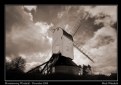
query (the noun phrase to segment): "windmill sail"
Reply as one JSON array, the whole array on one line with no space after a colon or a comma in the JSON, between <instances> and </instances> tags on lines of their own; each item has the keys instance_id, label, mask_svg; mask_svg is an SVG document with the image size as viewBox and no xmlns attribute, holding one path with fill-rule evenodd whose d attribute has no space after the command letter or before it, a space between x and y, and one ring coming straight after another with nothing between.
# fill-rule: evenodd
<instances>
[{"instance_id":1,"label":"windmill sail","mask_svg":"<svg viewBox=\"0 0 121 85\"><path fill-rule=\"evenodd\" d=\"M75 43L73 44L74 46L75 47L82 53L90 60L94 63L94 61L85 53L78 47L77 47Z\"/></svg>"}]
</instances>

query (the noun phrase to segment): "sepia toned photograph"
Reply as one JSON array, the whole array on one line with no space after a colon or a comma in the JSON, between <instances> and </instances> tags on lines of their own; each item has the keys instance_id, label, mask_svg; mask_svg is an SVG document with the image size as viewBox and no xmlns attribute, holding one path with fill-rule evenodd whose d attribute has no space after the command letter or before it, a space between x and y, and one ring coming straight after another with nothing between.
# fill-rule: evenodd
<instances>
[{"instance_id":1,"label":"sepia toned photograph","mask_svg":"<svg viewBox=\"0 0 121 85\"><path fill-rule=\"evenodd\" d=\"M6 80L76 80L81 81L85 80L89 81L96 80L118 80L118 50L117 37L118 32L117 19L118 15L117 9L117 5L5 5L5 24L4 22L5 30L5 59L4 63L5 71L4 75Z\"/></svg>"}]
</instances>

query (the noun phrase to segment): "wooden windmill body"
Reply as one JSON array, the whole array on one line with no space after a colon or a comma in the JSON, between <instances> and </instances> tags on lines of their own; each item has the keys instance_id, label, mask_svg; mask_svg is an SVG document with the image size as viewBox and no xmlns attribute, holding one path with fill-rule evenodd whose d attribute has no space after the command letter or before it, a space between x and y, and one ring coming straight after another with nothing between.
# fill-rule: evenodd
<instances>
[{"instance_id":1,"label":"wooden windmill body","mask_svg":"<svg viewBox=\"0 0 121 85\"><path fill-rule=\"evenodd\" d=\"M62 29L63 28L59 28L55 29L55 30L53 34L53 38L52 51L52 56L49 61L51 62L47 63L43 70L42 69L42 74L49 74L58 73L71 74L78 75L80 71L80 69L72 60L74 59L73 48L73 37Z\"/></svg>"},{"instance_id":2,"label":"wooden windmill body","mask_svg":"<svg viewBox=\"0 0 121 85\"><path fill-rule=\"evenodd\" d=\"M95 62L92 59L79 48L76 45L73 40L73 36L68 33L61 28L59 26L58 28L54 30L53 35L52 51L52 55L50 59L46 62L41 65L40 65L37 67L36 67L42 75L53 74L58 74L56 73L65 74L78 75L82 74L82 68L79 67L81 66L79 66L72 61L74 58L73 46L74 47L75 47L82 53L90 60L93 62ZM27 73L32 73L37 70L33 69ZM40 71L41 66L43 66L43 67Z\"/></svg>"}]
</instances>

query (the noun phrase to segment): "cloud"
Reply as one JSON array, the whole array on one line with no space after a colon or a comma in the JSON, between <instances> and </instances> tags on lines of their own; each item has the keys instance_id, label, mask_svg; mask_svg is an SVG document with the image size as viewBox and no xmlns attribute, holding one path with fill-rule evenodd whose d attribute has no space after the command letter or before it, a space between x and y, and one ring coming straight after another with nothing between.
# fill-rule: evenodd
<instances>
[{"instance_id":1,"label":"cloud","mask_svg":"<svg viewBox=\"0 0 121 85\"><path fill-rule=\"evenodd\" d=\"M84 21L89 21L89 18L91 18L95 20L91 22L95 25L97 25L101 26L96 28L98 29L94 30L94 28L90 28L92 29L90 30L89 29L91 25L87 25L88 23L86 22L87 28L88 30L86 31L82 29L82 38L79 36L79 37L77 36L75 40L76 40L78 44L76 45L80 45L80 43L82 43L82 46L80 46L83 50L85 52L93 59L94 59L95 63L94 64L89 62L84 62L87 63L88 63L92 65L93 68L94 66L94 73L99 73L110 74L112 72L116 72L117 70L117 34L115 29L117 29L118 28L114 28L117 22L117 7L115 6L84 6L85 7L81 6L83 7L85 12L84 13L84 17L82 17L86 20ZM90 32L89 31L91 31L92 35L89 37ZM81 61L81 57L79 60L79 57L77 61ZM82 27L83 26L82 28L85 28L83 23ZM87 40L83 38L86 38L86 34L87 36ZM79 40L82 40L83 42L79 42ZM79 35L79 31L76 35L78 34Z\"/></svg>"},{"instance_id":2,"label":"cloud","mask_svg":"<svg viewBox=\"0 0 121 85\"><path fill-rule=\"evenodd\" d=\"M117 37L115 29L114 29L111 27L103 27L96 32L95 33L94 37L89 40L88 41L83 47L83 49L84 47L87 52L88 50L88 52L93 59L94 59L95 63L93 64L92 64L95 69L95 73L97 72L106 74L110 74L112 72L117 70Z\"/></svg>"},{"instance_id":3,"label":"cloud","mask_svg":"<svg viewBox=\"0 0 121 85\"><path fill-rule=\"evenodd\" d=\"M52 22L49 26L47 23L43 22L37 22L36 21L35 26L39 27L37 28L41 30L39 32L43 34L48 33L46 32L50 29L49 28L53 26Z\"/></svg>"},{"instance_id":4,"label":"cloud","mask_svg":"<svg viewBox=\"0 0 121 85\"><path fill-rule=\"evenodd\" d=\"M96 21L95 19L95 24L101 24L101 23L105 26L109 25L110 26L115 25L113 24L117 22L117 6L112 6L114 5L110 6L94 6L96 7L90 6L85 6L84 9L89 15L85 17L95 17Z\"/></svg>"},{"instance_id":5,"label":"cloud","mask_svg":"<svg viewBox=\"0 0 121 85\"><path fill-rule=\"evenodd\" d=\"M6 60L10 61L9 60L14 58L20 55L26 59L27 63L36 62L40 62L42 63L46 61L50 56L52 40L52 35L48 32L49 28L54 24L49 24L45 22L38 22L34 23L31 19L33 15L31 17L30 14L32 13L25 11L25 10L23 6L14 6L6 5L5 10L5 18L6 16L5 25L6 29L5 38L5 43Z\"/></svg>"},{"instance_id":6,"label":"cloud","mask_svg":"<svg viewBox=\"0 0 121 85\"><path fill-rule=\"evenodd\" d=\"M101 28L101 26L96 24L94 24L95 18L91 17L88 17L87 19L84 17L86 13L83 7L84 6L64 6L64 8L62 11L61 9L59 13L58 11L58 17L56 17L60 19L58 19L58 23L56 23L56 26L59 26L66 30L67 32L73 36L75 32L77 33L75 34L74 39L74 41L80 45L80 46L84 45L86 41L92 37L93 37L95 31L96 31ZM77 30L77 27L78 28L80 29ZM78 30L76 31L78 32L75 31Z\"/></svg>"},{"instance_id":7,"label":"cloud","mask_svg":"<svg viewBox=\"0 0 121 85\"><path fill-rule=\"evenodd\" d=\"M7 57L5 57L6 61L7 62L11 62L11 58Z\"/></svg>"},{"instance_id":8,"label":"cloud","mask_svg":"<svg viewBox=\"0 0 121 85\"><path fill-rule=\"evenodd\" d=\"M96 48L101 47L99 46L104 46L110 44L110 43L115 41L116 37L116 31L111 27L106 26L108 27L103 27L97 31L95 33L94 37L92 38L87 42L91 47ZM90 44L91 42L92 44ZM93 42L94 43L92 43L92 42Z\"/></svg>"},{"instance_id":9,"label":"cloud","mask_svg":"<svg viewBox=\"0 0 121 85\"><path fill-rule=\"evenodd\" d=\"M26 6L28 5L26 5L24 6L23 7L26 12L28 12L29 16L30 16L30 20L33 21L33 16L31 12L31 11L35 11L36 13L36 9L38 7L33 5L34 6L30 5Z\"/></svg>"},{"instance_id":10,"label":"cloud","mask_svg":"<svg viewBox=\"0 0 121 85\"><path fill-rule=\"evenodd\" d=\"M32 23L30 19L31 19L31 18L30 14L26 13L23 9L25 9L21 6L16 6L6 5L5 8L5 23L6 23L5 27L7 32L11 31L12 30L12 26L17 25L21 25L21 27L23 25L24 26L28 24L31 24ZM22 29L24 27L20 28Z\"/></svg>"},{"instance_id":11,"label":"cloud","mask_svg":"<svg viewBox=\"0 0 121 85\"><path fill-rule=\"evenodd\" d=\"M39 5L36 7L36 11L32 10L31 12L33 16L33 19L35 23L38 22L42 21L43 22L47 22L48 24L56 22L56 20L55 20L57 17L57 13L62 9L64 8L61 6L55 6L51 5L53 6L49 5L51 6L47 5ZM53 11L53 9L54 9L54 10Z\"/></svg>"},{"instance_id":12,"label":"cloud","mask_svg":"<svg viewBox=\"0 0 121 85\"><path fill-rule=\"evenodd\" d=\"M12 28L14 29L11 33L7 34L6 35L6 50L7 54L12 53L16 53L14 54L21 53L28 53L39 52L39 51L43 52L47 50L49 49L47 48L50 48L52 41L50 44L49 38L47 34L45 35L46 34L41 34L40 32L41 28L35 29L37 28L32 28L20 30L16 30L17 27L16 28ZM35 26L33 25L33 27L37 27ZM44 26L45 28L43 29L46 29L46 27ZM17 26L19 27L20 27L22 26ZM48 29L48 24L47 27ZM46 46L43 46L44 45Z\"/></svg>"},{"instance_id":13,"label":"cloud","mask_svg":"<svg viewBox=\"0 0 121 85\"><path fill-rule=\"evenodd\" d=\"M100 27L99 25L95 25L94 22L95 21L93 17L92 19L91 17L87 19L84 18L85 14L84 8L81 6L58 6L60 5L54 6L40 6L42 5L38 6L37 5L36 12L35 11L31 11L31 13L33 17L33 19L35 23L38 22L46 22L47 24L51 24L52 22L53 26L52 25L51 29L56 29L54 28L60 27L67 31L68 33L73 35L74 31L75 32L79 25L80 25L80 29L77 32L74 38L74 40L80 44L80 45L84 45L84 44L87 40L93 36L93 32L99 29ZM84 35L85 37L85 38L83 37ZM78 41L79 40L81 41Z\"/></svg>"},{"instance_id":14,"label":"cloud","mask_svg":"<svg viewBox=\"0 0 121 85\"><path fill-rule=\"evenodd\" d=\"M31 5L27 5L29 6L25 5L24 8L25 8L29 11L34 10L36 11L37 6L32 5L34 6Z\"/></svg>"}]
</instances>

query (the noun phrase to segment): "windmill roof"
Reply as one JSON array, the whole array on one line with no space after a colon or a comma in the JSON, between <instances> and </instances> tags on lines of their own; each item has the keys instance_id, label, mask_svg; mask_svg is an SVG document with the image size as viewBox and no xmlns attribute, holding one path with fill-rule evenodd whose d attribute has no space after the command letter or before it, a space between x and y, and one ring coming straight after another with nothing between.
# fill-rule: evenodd
<instances>
[{"instance_id":1,"label":"windmill roof","mask_svg":"<svg viewBox=\"0 0 121 85\"><path fill-rule=\"evenodd\" d=\"M73 41L73 39L72 35L68 33L62 29L63 31L63 35L64 35L68 38Z\"/></svg>"}]
</instances>

